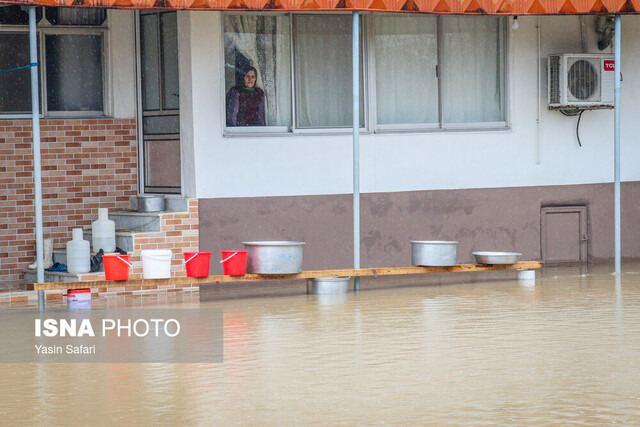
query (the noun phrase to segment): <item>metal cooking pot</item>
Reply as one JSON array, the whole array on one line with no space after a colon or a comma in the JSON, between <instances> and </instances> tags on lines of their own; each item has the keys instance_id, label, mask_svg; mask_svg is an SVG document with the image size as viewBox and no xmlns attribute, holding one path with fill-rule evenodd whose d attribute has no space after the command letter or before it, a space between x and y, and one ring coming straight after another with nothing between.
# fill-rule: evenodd
<instances>
[{"instance_id":1,"label":"metal cooking pot","mask_svg":"<svg viewBox=\"0 0 640 427\"><path fill-rule=\"evenodd\" d=\"M453 266L457 264L456 258L457 252L457 241L410 241L412 246L412 265L417 266Z\"/></svg>"},{"instance_id":2,"label":"metal cooking pot","mask_svg":"<svg viewBox=\"0 0 640 427\"><path fill-rule=\"evenodd\" d=\"M137 208L138 212L159 212L165 210L165 201L163 195L137 195Z\"/></svg>"},{"instance_id":3,"label":"metal cooking pot","mask_svg":"<svg viewBox=\"0 0 640 427\"><path fill-rule=\"evenodd\" d=\"M275 275L284 274L296 274L302 272L302 262L303 258L302 247L306 242L288 241L255 241L241 243L246 246L248 250L248 259L247 272L257 274L271 274Z\"/></svg>"}]
</instances>

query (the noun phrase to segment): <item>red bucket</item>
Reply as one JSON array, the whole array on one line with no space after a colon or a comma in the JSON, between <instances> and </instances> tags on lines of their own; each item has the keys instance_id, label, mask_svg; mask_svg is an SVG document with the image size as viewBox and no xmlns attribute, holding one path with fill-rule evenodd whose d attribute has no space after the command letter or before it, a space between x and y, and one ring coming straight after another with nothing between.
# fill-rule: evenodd
<instances>
[{"instance_id":1,"label":"red bucket","mask_svg":"<svg viewBox=\"0 0 640 427\"><path fill-rule=\"evenodd\" d=\"M186 273L188 277L205 277L209 276L210 264L211 252L184 252L185 263L186 269Z\"/></svg>"},{"instance_id":2,"label":"red bucket","mask_svg":"<svg viewBox=\"0 0 640 427\"><path fill-rule=\"evenodd\" d=\"M222 260L219 262L223 264L223 269L224 275L241 276L246 274L248 251L246 250L223 250L221 252Z\"/></svg>"},{"instance_id":3,"label":"red bucket","mask_svg":"<svg viewBox=\"0 0 640 427\"><path fill-rule=\"evenodd\" d=\"M131 266L130 261L130 255L114 254L110 254L106 255L103 255L102 259L104 264L104 268L106 280L112 280L117 281L128 280L129 272Z\"/></svg>"}]
</instances>

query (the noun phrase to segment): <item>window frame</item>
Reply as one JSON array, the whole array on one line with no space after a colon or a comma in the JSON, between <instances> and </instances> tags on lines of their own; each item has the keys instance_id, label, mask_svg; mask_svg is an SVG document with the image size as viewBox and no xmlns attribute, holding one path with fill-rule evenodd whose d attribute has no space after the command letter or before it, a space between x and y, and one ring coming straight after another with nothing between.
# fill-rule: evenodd
<instances>
[{"instance_id":1,"label":"window frame","mask_svg":"<svg viewBox=\"0 0 640 427\"><path fill-rule=\"evenodd\" d=\"M40 110L39 118L85 118L104 117L108 116L110 101L108 97L109 78L108 73L108 32L109 10L103 23L99 26L71 25L53 25L47 20L43 9L42 19L36 25L36 34L38 50L38 75ZM103 107L101 111L49 111L47 99L47 88L46 55L45 39L47 35L99 35L101 39L102 79L102 103ZM0 25L0 34L6 33L23 34L29 35L28 25ZM0 111L0 119L22 119L31 117L31 112L17 113L5 113Z\"/></svg>"},{"instance_id":2,"label":"window frame","mask_svg":"<svg viewBox=\"0 0 640 427\"><path fill-rule=\"evenodd\" d=\"M361 70L364 98L364 127L360 127L360 134L371 134L426 133L489 131L511 131L510 60L510 32L505 17L499 15L501 22L499 31L503 34L504 42L500 54L502 62L503 84L502 100L504 107L504 120L491 122L443 123L444 115L442 97L442 79L437 76L438 94L438 123L378 124L377 115L376 73L375 64L375 17L382 13L361 12L360 33L362 64ZM262 15L258 12L238 12L224 11L221 15L221 46L220 53L222 66L220 80L222 90L220 99L221 111L222 135L226 138L240 137L307 136L340 135L352 134L352 127L337 127L296 128L295 63L294 54L295 48L294 15L330 15L325 11L307 12L283 12L279 14L289 16L289 23L291 106L291 126L240 127L226 127L225 36L225 28L224 21L226 16L243 15ZM439 70L442 63L443 26L442 20L448 17L437 15L437 62ZM338 14L352 15L345 11Z\"/></svg>"}]
</instances>

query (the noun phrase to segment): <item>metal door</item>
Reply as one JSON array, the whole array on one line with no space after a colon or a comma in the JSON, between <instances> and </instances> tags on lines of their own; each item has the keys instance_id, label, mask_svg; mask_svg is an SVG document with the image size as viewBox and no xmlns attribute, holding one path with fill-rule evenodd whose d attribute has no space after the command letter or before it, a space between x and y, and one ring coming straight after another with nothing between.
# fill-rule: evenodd
<instances>
[{"instance_id":1,"label":"metal door","mask_svg":"<svg viewBox=\"0 0 640 427\"><path fill-rule=\"evenodd\" d=\"M543 261L550 264L557 263L580 262L586 262L588 257L587 211L586 206L557 206L553 207L543 207L541 210L541 248Z\"/></svg>"},{"instance_id":2,"label":"metal door","mask_svg":"<svg viewBox=\"0 0 640 427\"><path fill-rule=\"evenodd\" d=\"M141 190L146 193L180 193L181 187L179 93L177 31L177 12L140 11L138 26L138 81L139 105L138 124L140 140L140 176L144 178L141 183Z\"/></svg>"}]
</instances>

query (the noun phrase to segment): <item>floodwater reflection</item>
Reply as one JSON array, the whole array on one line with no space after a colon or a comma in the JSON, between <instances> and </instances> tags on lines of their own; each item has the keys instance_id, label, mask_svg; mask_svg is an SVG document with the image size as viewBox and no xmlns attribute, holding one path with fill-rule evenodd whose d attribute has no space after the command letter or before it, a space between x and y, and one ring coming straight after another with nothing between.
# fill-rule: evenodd
<instances>
[{"instance_id":1,"label":"floodwater reflection","mask_svg":"<svg viewBox=\"0 0 640 427\"><path fill-rule=\"evenodd\" d=\"M246 299L200 303L224 309L225 363L212 364L0 364L0 418L4 424L101 424L126 423L199 424L380 424L565 424L569 423L640 425L640 333L640 275L632 272L621 275L582 273L569 276L551 274L536 278L535 287L519 286L516 280L453 285L379 289L334 296L304 296ZM22 309L15 311L19 322Z\"/></svg>"}]
</instances>

